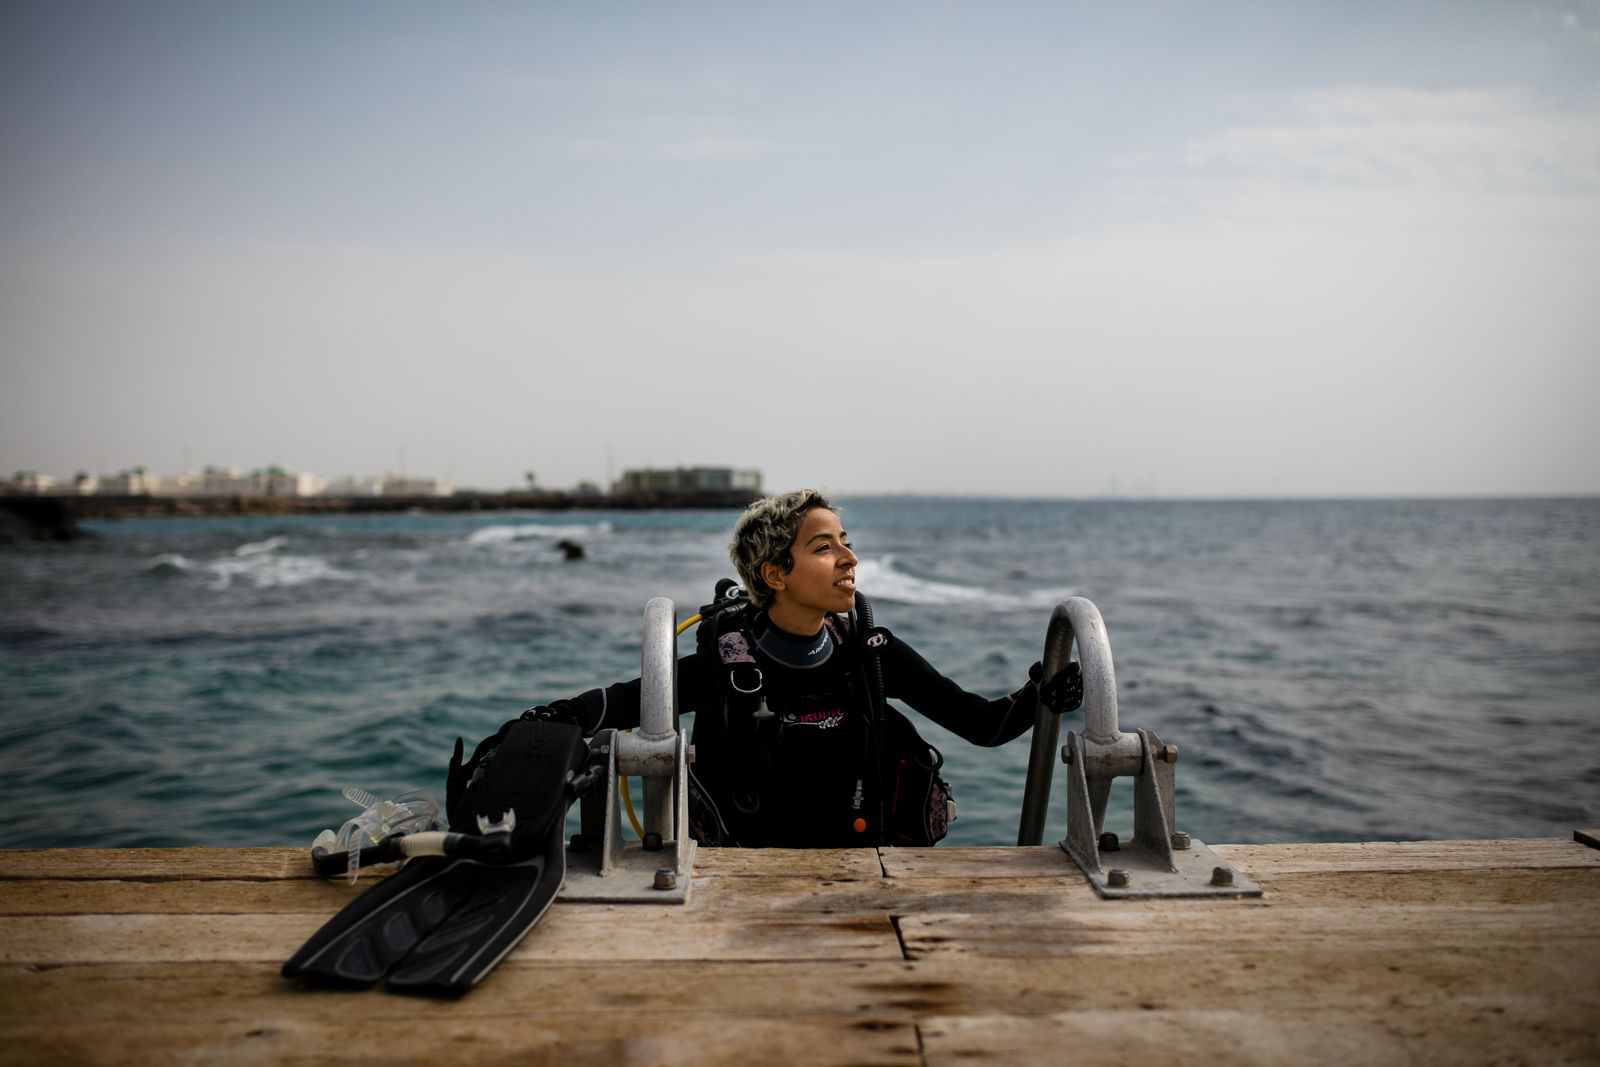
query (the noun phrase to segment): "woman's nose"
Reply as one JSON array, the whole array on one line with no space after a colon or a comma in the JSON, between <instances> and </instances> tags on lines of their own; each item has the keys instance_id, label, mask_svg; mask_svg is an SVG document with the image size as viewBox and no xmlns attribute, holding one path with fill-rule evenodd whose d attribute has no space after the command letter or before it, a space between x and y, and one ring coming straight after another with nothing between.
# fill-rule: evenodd
<instances>
[{"instance_id":1,"label":"woman's nose","mask_svg":"<svg viewBox=\"0 0 1600 1067\"><path fill-rule=\"evenodd\" d=\"M842 553L839 559L840 565L844 567L854 567L858 562L858 558L850 547L846 546L842 546Z\"/></svg>"}]
</instances>

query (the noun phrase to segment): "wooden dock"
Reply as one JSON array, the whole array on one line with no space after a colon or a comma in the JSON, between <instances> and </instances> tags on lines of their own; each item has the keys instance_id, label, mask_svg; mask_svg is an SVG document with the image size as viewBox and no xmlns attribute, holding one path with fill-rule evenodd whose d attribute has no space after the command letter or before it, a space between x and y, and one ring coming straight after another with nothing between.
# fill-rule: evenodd
<instances>
[{"instance_id":1,"label":"wooden dock","mask_svg":"<svg viewBox=\"0 0 1600 1067\"><path fill-rule=\"evenodd\" d=\"M1600 851L1573 839L1216 847L1266 890L1262 900L1101 901L1056 848L808 851L701 850L687 906L556 903L539 928L471 995L450 1003L388 994L306 989L278 977L279 964L352 894L348 885L316 879L302 850L10 850L0 856L0 1063L360 1063L899 1064L1129 1062L1240 1064L1339 1063L1600 1063Z\"/></svg>"}]
</instances>

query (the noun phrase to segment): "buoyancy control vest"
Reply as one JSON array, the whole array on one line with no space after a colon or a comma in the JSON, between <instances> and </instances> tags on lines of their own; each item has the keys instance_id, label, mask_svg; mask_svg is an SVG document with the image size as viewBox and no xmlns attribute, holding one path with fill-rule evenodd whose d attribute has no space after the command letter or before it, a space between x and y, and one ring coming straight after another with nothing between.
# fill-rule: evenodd
<instances>
[{"instance_id":1,"label":"buoyancy control vest","mask_svg":"<svg viewBox=\"0 0 1600 1067\"><path fill-rule=\"evenodd\" d=\"M816 669L792 669L762 652L758 632L770 625L746 598L720 596L703 610L695 644L705 678L717 678L718 706L697 713L694 734L697 759L690 771L690 831L701 845L797 847L855 847L877 845L932 845L945 836L953 810L950 786L938 775L943 755L919 735L910 720L876 695L865 667L894 640L887 630L861 627L854 616L829 615L823 620L833 646L830 662Z\"/></svg>"}]
</instances>

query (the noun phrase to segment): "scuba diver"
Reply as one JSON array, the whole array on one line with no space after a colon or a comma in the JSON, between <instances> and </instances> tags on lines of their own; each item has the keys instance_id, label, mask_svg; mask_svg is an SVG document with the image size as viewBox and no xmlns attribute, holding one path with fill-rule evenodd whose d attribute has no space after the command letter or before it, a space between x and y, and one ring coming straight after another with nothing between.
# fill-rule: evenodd
<instances>
[{"instance_id":1,"label":"scuba diver","mask_svg":"<svg viewBox=\"0 0 1600 1067\"><path fill-rule=\"evenodd\" d=\"M694 713L695 762L689 769L690 833L700 845L758 847L856 847L876 845L932 845L944 836L953 807L948 784L937 775L943 758L885 698L895 698L969 742L992 748L1017 738L1033 725L1039 700L1056 712L1076 710L1082 699L1082 677L1075 662L1041 686L1037 662L1024 686L994 701L968 692L937 672L910 646L871 621L865 598L856 592L856 557L833 504L819 491L800 490L756 500L736 522L729 553L744 587L704 607L695 651L677 661L679 710ZM641 682L636 678L531 709L522 718L572 724L586 736L605 728L629 729L639 724ZM453 804L514 721L479 745L473 759L463 765L459 741L447 788Z\"/></svg>"},{"instance_id":2,"label":"scuba diver","mask_svg":"<svg viewBox=\"0 0 1600 1067\"><path fill-rule=\"evenodd\" d=\"M935 671L910 646L872 623L869 604L856 590L856 558L832 504L819 492L803 490L760 499L737 522L729 551L745 589L725 580L701 614L696 651L676 662L679 709L694 712L695 762L688 769L689 832L700 845L790 848L933 844L945 836L953 805L948 784L938 774L943 758L885 698L897 698L964 739L983 746L1000 746L1028 731L1040 703L1058 713L1076 709L1082 701L1082 676L1073 662L1041 686L1037 662L1027 684L994 701L967 692ZM352 987L385 980L391 990L459 997L482 979L536 924L559 892L565 873L564 813L575 798L594 788L600 772L584 739L602 729L635 727L640 719L641 681L637 678L531 709L481 742L467 762L458 738L446 780L448 829L396 834L364 848L313 848L313 865L325 875L355 870L356 865L410 860L327 921L282 967L284 977Z\"/></svg>"}]
</instances>

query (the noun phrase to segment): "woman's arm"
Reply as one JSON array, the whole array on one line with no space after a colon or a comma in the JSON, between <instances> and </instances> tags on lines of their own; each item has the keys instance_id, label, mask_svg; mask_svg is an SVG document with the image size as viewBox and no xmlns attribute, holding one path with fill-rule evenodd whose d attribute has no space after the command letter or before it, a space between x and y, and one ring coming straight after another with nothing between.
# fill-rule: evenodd
<instances>
[{"instance_id":1,"label":"woman's arm","mask_svg":"<svg viewBox=\"0 0 1600 1067\"><path fill-rule=\"evenodd\" d=\"M602 729L636 729L640 721L641 679L635 678L552 702L549 706L559 718L575 722L588 737ZM707 686L699 655L691 653L680 658L677 664L677 687L680 713L688 713L707 705L708 696L715 698L715 679Z\"/></svg>"},{"instance_id":2,"label":"woman's arm","mask_svg":"<svg viewBox=\"0 0 1600 1067\"><path fill-rule=\"evenodd\" d=\"M1032 679L1011 695L991 700L966 691L940 674L906 643L890 635L887 644L879 650L883 665L886 695L905 702L927 718L970 742L986 747L994 747L1010 741L1026 732L1034 723L1038 699L1038 689Z\"/></svg>"}]
</instances>

